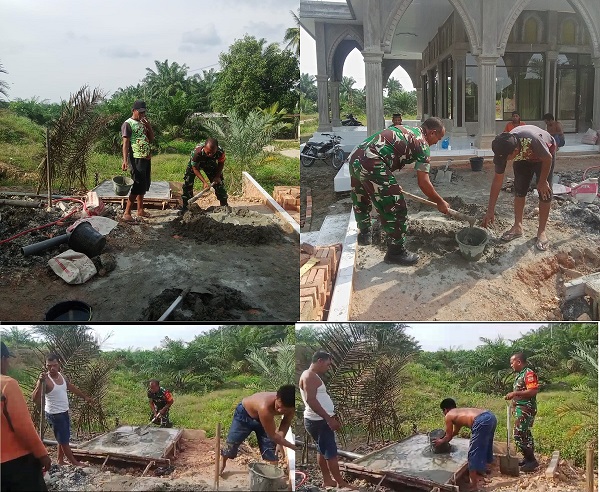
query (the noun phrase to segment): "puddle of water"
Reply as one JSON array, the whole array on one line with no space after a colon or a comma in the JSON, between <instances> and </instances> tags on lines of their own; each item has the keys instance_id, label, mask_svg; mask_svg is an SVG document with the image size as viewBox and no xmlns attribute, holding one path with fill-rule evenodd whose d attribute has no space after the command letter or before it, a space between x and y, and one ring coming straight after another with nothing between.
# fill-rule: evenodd
<instances>
[{"instance_id":1,"label":"puddle of water","mask_svg":"<svg viewBox=\"0 0 600 492\"><path fill-rule=\"evenodd\" d=\"M415 435L405 440L353 462L359 465L376 470L393 471L416 477L420 477L440 483L446 483L464 464L467 460L469 439L454 438L451 442L450 453L437 454L433 452L427 435Z\"/></svg>"}]
</instances>

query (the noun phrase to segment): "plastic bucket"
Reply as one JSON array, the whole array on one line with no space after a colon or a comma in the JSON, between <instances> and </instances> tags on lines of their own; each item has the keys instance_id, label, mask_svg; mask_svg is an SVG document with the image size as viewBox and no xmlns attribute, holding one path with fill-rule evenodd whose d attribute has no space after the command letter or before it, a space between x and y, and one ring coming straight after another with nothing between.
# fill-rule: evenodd
<instances>
[{"instance_id":1,"label":"plastic bucket","mask_svg":"<svg viewBox=\"0 0 600 492\"><path fill-rule=\"evenodd\" d=\"M75 251L83 253L90 258L94 257L100 254L104 248L106 243L105 237L93 228L89 222L85 221L79 224L72 232L68 243L69 247Z\"/></svg>"},{"instance_id":2,"label":"plastic bucket","mask_svg":"<svg viewBox=\"0 0 600 492\"><path fill-rule=\"evenodd\" d=\"M598 193L598 178L588 178L587 180L582 182L578 184L572 183L571 186L571 193L574 198L579 202L588 203L592 203L595 199Z\"/></svg>"},{"instance_id":3,"label":"plastic bucket","mask_svg":"<svg viewBox=\"0 0 600 492\"><path fill-rule=\"evenodd\" d=\"M480 259L482 255L489 238L486 230L474 227L467 227L459 231L456 235L456 239L461 253L464 258L470 261L476 261Z\"/></svg>"},{"instance_id":4,"label":"plastic bucket","mask_svg":"<svg viewBox=\"0 0 600 492\"><path fill-rule=\"evenodd\" d=\"M80 301L65 301L55 305L46 312L44 321L90 321L92 316L92 308L87 304Z\"/></svg>"},{"instance_id":5,"label":"plastic bucket","mask_svg":"<svg viewBox=\"0 0 600 492\"><path fill-rule=\"evenodd\" d=\"M435 429L428 434L432 451L436 454L449 453L451 449L450 443L447 442L439 446L435 446L434 443L435 440L445 437L445 431L442 429Z\"/></svg>"},{"instance_id":6,"label":"plastic bucket","mask_svg":"<svg viewBox=\"0 0 600 492\"><path fill-rule=\"evenodd\" d=\"M470 158L470 162L472 171L481 171L483 167L484 158L482 157L472 157L474 158Z\"/></svg>"},{"instance_id":7,"label":"plastic bucket","mask_svg":"<svg viewBox=\"0 0 600 492\"><path fill-rule=\"evenodd\" d=\"M285 480L285 476L282 470L275 466L270 464L256 462L248 464L249 470L249 481L250 483L249 490L254 491L283 491L287 490L287 485Z\"/></svg>"},{"instance_id":8,"label":"plastic bucket","mask_svg":"<svg viewBox=\"0 0 600 492\"><path fill-rule=\"evenodd\" d=\"M121 196L126 196L129 192L134 182L131 178L124 176L117 176L112 179L113 183L113 187L116 195Z\"/></svg>"}]
</instances>

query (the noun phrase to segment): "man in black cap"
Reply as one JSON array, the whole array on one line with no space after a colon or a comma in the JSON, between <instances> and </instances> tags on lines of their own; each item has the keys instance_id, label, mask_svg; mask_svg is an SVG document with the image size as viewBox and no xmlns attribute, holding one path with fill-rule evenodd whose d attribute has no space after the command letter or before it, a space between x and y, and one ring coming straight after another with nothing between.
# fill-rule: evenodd
<instances>
[{"instance_id":1,"label":"man in black cap","mask_svg":"<svg viewBox=\"0 0 600 492\"><path fill-rule=\"evenodd\" d=\"M526 196L533 176L535 173L539 202L539 220L535 246L539 251L546 251L548 246L548 239L546 235L546 227L552 199L552 176L555 162L556 144L553 138L548 132L533 125L516 126L512 131L499 134L492 142L492 148L494 155L495 175L492 182L487 212L482 225L486 227L494 222L494 212L496 203L503 181L507 161L512 159L513 163L515 196L514 201L514 225L502 235L501 239L507 242L523 236L523 216Z\"/></svg>"},{"instance_id":2,"label":"man in black cap","mask_svg":"<svg viewBox=\"0 0 600 492\"><path fill-rule=\"evenodd\" d=\"M0 464L2 491L46 491L47 488L42 474L50 469L51 463L47 450L37 433L29 412L24 396L16 380L6 375L9 368L9 357L13 357L4 342L1 342L0 375L1 402L0 423L0 431L2 438L2 443L0 447Z\"/></svg>"},{"instance_id":3,"label":"man in black cap","mask_svg":"<svg viewBox=\"0 0 600 492\"><path fill-rule=\"evenodd\" d=\"M122 150L122 171L129 169L134 183L130 191L123 218L127 222L134 222L130 209L135 201L137 205L137 218L150 216L144 209L143 197L150 187L151 179L151 144L154 140L154 132L146 116L146 103L141 100L135 100L132 110L132 116L123 123L121 130L123 139Z\"/></svg>"}]
</instances>

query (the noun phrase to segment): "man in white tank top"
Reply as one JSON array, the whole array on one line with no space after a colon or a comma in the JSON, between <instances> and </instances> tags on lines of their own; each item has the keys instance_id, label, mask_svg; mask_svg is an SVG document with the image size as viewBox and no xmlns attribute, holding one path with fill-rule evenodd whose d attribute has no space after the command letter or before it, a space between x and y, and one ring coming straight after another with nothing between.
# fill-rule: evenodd
<instances>
[{"instance_id":1,"label":"man in white tank top","mask_svg":"<svg viewBox=\"0 0 600 492\"><path fill-rule=\"evenodd\" d=\"M47 372L41 372L32 396L33 401L37 404L41 403L42 395L42 382L45 382L45 404L44 409L46 417L54 432L58 445L58 463L61 465L65 464L64 457L66 456L73 466L84 466L73 455L70 445L70 425L69 406L67 390L84 399L90 404L94 403L93 399L86 395L78 388L67 380L59 371L60 367L59 356L55 354L47 355L46 364Z\"/></svg>"},{"instance_id":2,"label":"man in white tank top","mask_svg":"<svg viewBox=\"0 0 600 492\"><path fill-rule=\"evenodd\" d=\"M310 367L302 373L299 383L301 395L305 406L304 415L304 424L307 431L315 441L318 451L317 458L323 477L323 487L335 487L356 489L342 478L339 468L337 448L334 431L339 430L342 426L335 416L333 403L320 376L328 371L332 363L330 353L319 351L314 354Z\"/></svg>"}]
</instances>

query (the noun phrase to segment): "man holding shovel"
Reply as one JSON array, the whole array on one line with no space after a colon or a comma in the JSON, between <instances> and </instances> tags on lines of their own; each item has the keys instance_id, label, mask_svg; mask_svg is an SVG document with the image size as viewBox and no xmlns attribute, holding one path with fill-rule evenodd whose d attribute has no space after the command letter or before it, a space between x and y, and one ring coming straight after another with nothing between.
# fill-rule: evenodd
<instances>
[{"instance_id":1,"label":"man holding shovel","mask_svg":"<svg viewBox=\"0 0 600 492\"><path fill-rule=\"evenodd\" d=\"M158 379L152 379L149 384L149 387L147 395L152 413L150 417L152 423L159 423L161 427L171 428L172 424L169 419L169 412L170 408L174 402L174 399L171 392L161 387Z\"/></svg>"},{"instance_id":2,"label":"man holding shovel","mask_svg":"<svg viewBox=\"0 0 600 492\"><path fill-rule=\"evenodd\" d=\"M1 400L0 425L1 439L0 454L2 491L46 491L47 487L42 474L50 469L51 461L46 448L37 433L29 412L23 393L17 381L7 375L9 368L9 357L13 357L5 343L1 341L0 378Z\"/></svg>"},{"instance_id":3,"label":"man holding shovel","mask_svg":"<svg viewBox=\"0 0 600 492\"><path fill-rule=\"evenodd\" d=\"M519 463L521 471L526 472L532 472L539 466L534 454L534 441L531 431L537 411L537 407L536 396L539 391L539 387L537 375L531 368L527 367L526 359L522 351L511 356L510 365L513 371L517 374L513 386L513 391L504 396L506 400L512 400L514 411L515 420L514 425L514 439L516 446L520 449L525 459Z\"/></svg>"},{"instance_id":4,"label":"man holding shovel","mask_svg":"<svg viewBox=\"0 0 600 492\"><path fill-rule=\"evenodd\" d=\"M295 385L284 385L279 388L277 392L259 392L244 398L237 406L234 413L232 423L227 438L227 444L221 451L221 466L220 473L222 477L228 459L233 459L237 456L239 447L248 437L251 433L255 432L263 461L264 460L273 464L278 464L276 449L277 445L296 450L295 444L288 442L285 438L295 414ZM283 416L279 428L276 427L275 416Z\"/></svg>"},{"instance_id":5,"label":"man holding shovel","mask_svg":"<svg viewBox=\"0 0 600 492\"><path fill-rule=\"evenodd\" d=\"M198 144L192 152L185 172L182 197L184 211L187 207L187 203L194 194L193 191L195 177L199 178L203 184L204 189L210 188L211 182L221 206L228 206L228 197L224 182L223 171L226 158L224 150L218 145L218 141L215 138L209 137L204 144ZM201 171L204 171L208 180L202 175Z\"/></svg>"},{"instance_id":6,"label":"man holding shovel","mask_svg":"<svg viewBox=\"0 0 600 492\"><path fill-rule=\"evenodd\" d=\"M467 427L471 429L471 437L469 445L468 458L470 485L469 491L477 491L482 484L481 475L484 475L493 461L493 443L497 420L494 414L488 410L476 408L457 408L456 402L450 398L446 398L441 402L440 406L445 416L446 431L444 437L433 442L436 447L449 442L457 435L462 427Z\"/></svg>"},{"instance_id":7,"label":"man holding shovel","mask_svg":"<svg viewBox=\"0 0 600 492\"><path fill-rule=\"evenodd\" d=\"M301 374L299 384L301 395L305 406L304 415L304 424L307 431L314 440L317 446L317 460L323 476L323 487L355 488L343 479L339 470L337 446L334 432L341 428L341 424L335 416L333 401L329 395L323 382L321 376L328 371L332 364L331 354L323 351L318 351L313 356L311 366Z\"/></svg>"},{"instance_id":8,"label":"man holding shovel","mask_svg":"<svg viewBox=\"0 0 600 492\"><path fill-rule=\"evenodd\" d=\"M430 164L430 147L445 136L445 127L439 118L432 117L425 120L420 128L401 126L393 126L372 135L356 148L349 158L349 168L351 179L353 208L359 230L358 243L362 245L371 244L371 212L373 204L379 214L382 227L388 237L388 245L384 262L412 266L420 257L415 253L409 252L405 247L405 237L407 230L407 209L401 186L397 182L393 172L402 169L406 164L414 163L419 186L425 195L436 204L439 211L445 214L449 213L449 205L436 191L429 178Z\"/></svg>"}]
</instances>

